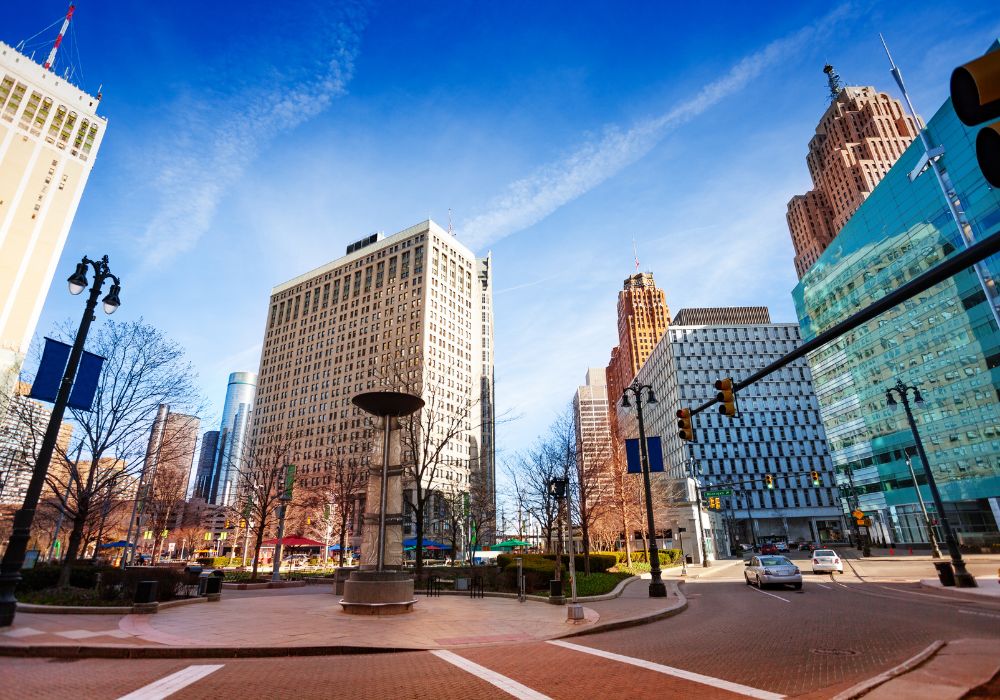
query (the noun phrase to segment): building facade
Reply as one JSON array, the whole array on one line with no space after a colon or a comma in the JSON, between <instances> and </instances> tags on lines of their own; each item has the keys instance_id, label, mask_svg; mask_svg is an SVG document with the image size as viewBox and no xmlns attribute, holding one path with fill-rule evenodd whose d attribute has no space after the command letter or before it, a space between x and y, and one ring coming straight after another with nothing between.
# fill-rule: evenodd
<instances>
[{"instance_id":1,"label":"building facade","mask_svg":"<svg viewBox=\"0 0 1000 700\"><path fill-rule=\"evenodd\" d=\"M493 416L492 298L492 259L479 260L463 243L430 220L387 237L372 235L348 247L347 255L275 287L271 295L259 374L258 394L250 438L286 445L290 461L297 465L297 492L324 495L340 460L367 469L374 451L372 421L350 401L356 394L376 390L400 390L420 394L426 403L420 417L432 444L444 435L433 478L423 485L432 491L457 492L469 490L473 468L487 463L492 474L493 420L483 421L483 415ZM366 517L364 497L359 494L351 533L357 543ZM405 536L413 533L412 512L403 513ZM437 521L424 531L428 537L444 536ZM439 511L436 500L429 510Z\"/></svg>"},{"instance_id":2,"label":"building facade","mask_svg":"<svg viewBox=\"0 0 1000 700\"><path fill-rule=\"evenodd\" d=\"M0 485L0 506L15 506L19 508L23 503L32 474L39 449L51 415L51 410L38 401L28 398L31 387L28 383L18 382L6 413L0 416ZM59 455L65 455L69 448L73 427L70 423L62 422L57 440L57 451L53 456L51 468L55 469L60 461Z\"/></svg>"},{"instance_id":3,"label":"building facade","mask_svg":"<svg viewBox=\"0 0 1000 700\"><path fill-rule=\"evenodd\" d=\"M219 439L219 430L205 431L202 436L191 497L203 500L207 502L211 491L212 476Z\"/></svg>"},{"instance_id":4,"label":"building facade","mask_svg":"<svg viewBox=\"0 0 1000 700\"><path fill-rule=\"evenodd\" d=\"M795 266L799 279L809 269L917 135L917 128L912 118L906 115L900 101L869 86L840 88L831 83L831 89L838 94L823 115L810 142L806 162L815 188L806 194L793 197L788 204L787 220L795 252Z\"/></svg>"},{"instance_id":5,"label":"building facade","mask_svg":"<svg viewBox=\"0 0 1000 700\"><path fill-rule=\"evenodd\" d=\"M996 302L995 290L969 269L898 306L812 354L809 358L830 447L847 508L859 508L872 516L875 541L903 543L927 543L916 492L919 487L933 519L935 514L924 474L925 466L933 470L950 523L962 541L973 545L996 537L1000 518L1000 335L990 306ZM910 146L796 286L793 294L804 338L810 339L964 248L964 241L930 172L911 180L909 174L924 153L919 141ZM926 125L931 145L945 147L940 163L947 171L976 241L1000 231L1000 194L985 183L975 158L975 132L961 125L948 100ZM930 465L921 465L904 415L887 404L885 391L899 379L919 387L926 403L913 410ZM1000 270L996 257L984 262L986 275L995 279ZM908 457L915 469L916 485L907 465Z\"/></svg>"},{"instance_id":6,"label":"building facade","mask_svg":"<svg viewBox=\"0 0 1000 700\"><path fill-rule=\"evenodd\" d=\"M586 375L586 383L578 388L573 401L575 419L578 468L585 508L591 510L614 497L614 484L611 472L612 442L606 372L604 368L589 368Z\"/></svg>"},{"instance_id":7,"label":"building facade","mask_svg":"<svg viewBox=\"0 0 1000 700\"><path fill-rule=\"evenodd\" d=\"M30 343L58 261L106 129L106 120L96 114L100 99L89 95L0 41L0 408L11 393Z\"/></svg>"},{"instance_id":8,"label":"building facade","mask_svg":"<svg viewBox=\"0 0 1000 700\"><path fill-rule=\"evenodd\" d=\"M801 345L798 325L771 323L765 308L754 307L755 323L747 323L747 309L712 309L713 324L681 326L674 322L638 374L639 382L653 386L659 402L644 407L648 435L661 435L667 472L664 479L682 481L697 476L703 488L732 489L732 495L721 498L726 533L715 533L714 539L723 542L726 534L734 544L775 540L842 541L845 535L833 469L808 365L802 358L738 393L738 415L732 419L709 409L693 417L696 441L684 442L678 436L676 412L682 407L693 408L715 397L714 381L728 377L737 381ZM818 487L811 482L811 471L818 471L822 482ZM709 556L717 550L710 534ZM682 310L677 318L697 317ZM687 498L694 499L694 488L687 488ZM767 487L767 476L773 478L773 488Z\"/></svg>"},{"instance_id":9,"label":"building facade","mask_svg":"<svg viewBox=\"0 0 1000 700\"><path fill-rule=\"evenodd\" d=\"M492 506L492 511L496 513L496 429L495 404L493 283L492 256L489 252L485 257L477 260L480 307L481 366L480 373L480 414L482 442L478 463L475 467L474 478L478 479L478 486L486 490L486 499ZM488 530L477 534L477 545L490 545L496 541L494 536L496 528L495 524Z\"/></svg>"},{"instance_id":10,"label":"building facade","mask_svg":"<svg viewBox=\"0 0 1000 700\"><path fill-rule=\"evenodd\" d=\"M221 506L229 506L235 499L240 467L246 442L247 431L250 425L257 389L257 374L250 372L234 372L229 376L221 423L216 442L215 454L210 473L205 481L204 496L208 503Z\"/></svg>"},{"instance_id":11,"label":"building facade","mask_svg":"<svg viewBox=\"0 0 1000 700\"><path fill-rule=\"evenodd\" d=\"M168 405L160 404L152 426L142 470L141 483L145 485L154 485L165 492L177 492L177 501L186 499L187 485L191 476L197 444L200 421L197 417L171 411Z\"/></svg>"}]
</instances>

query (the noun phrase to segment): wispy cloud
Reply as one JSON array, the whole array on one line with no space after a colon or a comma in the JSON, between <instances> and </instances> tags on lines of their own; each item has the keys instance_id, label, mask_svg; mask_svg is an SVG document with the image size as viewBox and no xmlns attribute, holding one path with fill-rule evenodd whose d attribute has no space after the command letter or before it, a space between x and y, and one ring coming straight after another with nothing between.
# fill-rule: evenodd
<instances>
[{"instance_id":1,"label":"wispy cloud","mask_svg":"<svg viewBox=\"0 0 1000 700\"><path fill-rule=\"evenodd\" d=\"M265 148L279 136L295 128L326 110L334 99L344 94L353 75L355 59L360 49L361 35L367 20L364 8L348 3L328 13L329 21L320 31L315 52L328 57L314 74L307 76L273 75L215 105L205 101L178 110L178 120L172 124L172 133L178 134L180 142L168 144L170 150L161 161L156 184L158 203L142 236L143 258L147 266L160 264L191 249L211 226L220 201ZM269 89L261 89L261 85L274 86Z\"/></svg>"},{"instance_id":2,"label":"wispy cloud","mask_svg":"<svg viewBox=\"0 0 1000 700\"><path fill-rule=\"evenodd\" d=\"M509 185L505 191L491 202L487 210L460 225L465 242L476 250L537 223L564 205L599 185L648 153L672 130L698 116L722 100L742 90L766 69L806 46L821 29L828 32L831 23L847 14L849 5L842 5L816 22L772 43L739 61L723 76L664 114L638 122L626 129L613 125L606 126L601 137L584 143L568 155Z\"/></svg>"}]
</instances>

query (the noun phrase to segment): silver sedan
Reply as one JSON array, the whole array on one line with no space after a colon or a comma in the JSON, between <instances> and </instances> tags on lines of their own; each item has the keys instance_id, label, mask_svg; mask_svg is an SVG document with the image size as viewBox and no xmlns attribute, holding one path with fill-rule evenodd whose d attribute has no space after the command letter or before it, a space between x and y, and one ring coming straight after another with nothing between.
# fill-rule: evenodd
<instances>
[{"instance_id":1,"label":"silver sedan","mask_svg":"<svg viewBox=\"0 0 1000 700\"><path fill-rule=\"evenodd\" d=\"M753 557L746 562L744 575L747 585L756 584L759 589L767 585L790 585L797 590L802 589L802 577L799 568L785 557L773 555L761 555Z\"/></svg>"}]
</instances>

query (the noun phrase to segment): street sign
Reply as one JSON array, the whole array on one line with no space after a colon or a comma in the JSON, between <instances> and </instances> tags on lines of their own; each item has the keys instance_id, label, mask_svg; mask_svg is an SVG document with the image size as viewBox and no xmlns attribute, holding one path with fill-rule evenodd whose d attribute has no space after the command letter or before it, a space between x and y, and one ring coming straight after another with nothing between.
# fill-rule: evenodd
<instances>
[{"instance_id":1,"label":"street sign","mask_svg":"<svg viewBox=\"0 0 1000 700\"><path fill-rule=\"evenodd\" d=\"M703 497L724 497L733 495L732 489L713 489L711 490L704 490L702 493Z\"/></svg>"}]
</instances>

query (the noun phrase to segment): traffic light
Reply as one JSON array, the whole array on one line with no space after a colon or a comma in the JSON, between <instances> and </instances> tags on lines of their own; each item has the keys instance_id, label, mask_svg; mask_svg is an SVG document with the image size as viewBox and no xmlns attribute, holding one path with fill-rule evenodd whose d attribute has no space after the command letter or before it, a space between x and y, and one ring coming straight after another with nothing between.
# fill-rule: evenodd
<instances>
[{"instance_id":1,"label":"traffic light","mask_svg":"<svg viewBox=\"0 0 1000 700\"><path fill-rule=\"evenodd\" d=\"M954 109L960 120L967 126L975 126L991 120L996 120L980 129L976 139L976 152L979 165L987 182L994 187L1000 187L1000 51L994 51L954 69L951 77L950 90Z\"/></svg>"},{"instance_id":2,"label":"traffic light","mask_svg":"<svg viewBox=\"0 0 1000 700\"><path fill-rule=\"evenodd\" d=\"M768 489L774 489L774 477L768 473L765 477L765 484Z\"/></svg>"},{"instance_id":3,"label":"traffic light","mask_svg":"<svg viewBox=\"0 0 1000 700\"><path fill-rule=\"evenodd\" d=\"M716 497L709 497L709 508L715 510L721 510L721 502L720 498Z\"/></svg>"},{"instance_id":4,"label":"traffic light","mask_svg":"<svg viewBox=\"0 0 1000 700\"><path fill-rule=\"evenodd\" d=\"M814 486L821 486L821 481L820 476L818 471L814 470L811 473L811 479Z\"/></svg>"},{"instance_id":5,"label":"traffic light","mask_svg":"<svg viewBox=\"0 0 1000 700\"><path fill-rule=\"evenodd\" d=\"M714 385L718 392L715 399L720 402L719 413L731 417L736 417L737 411L735 401L735 394L733 390L733 382L731 378L725 378L716 381Z\"/></svg>"},{"instance_id":6,"label":"traffic light","mask_svg":"<svg viewBox=\"0 0 1000 700\"><path fill-rule=\"evenodd\" d=\"M679 435L682 440L689 441L693 441L695 440L690 409L684 408L677 411L676 414L678 419Z\"/></svg>"}]
</instances>

